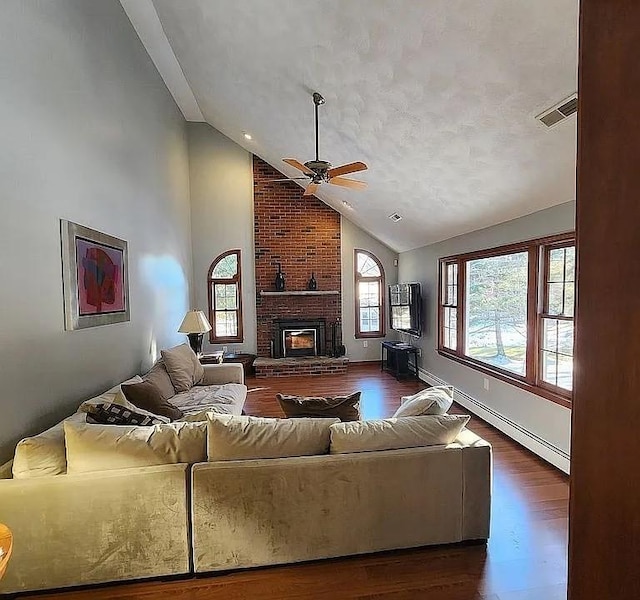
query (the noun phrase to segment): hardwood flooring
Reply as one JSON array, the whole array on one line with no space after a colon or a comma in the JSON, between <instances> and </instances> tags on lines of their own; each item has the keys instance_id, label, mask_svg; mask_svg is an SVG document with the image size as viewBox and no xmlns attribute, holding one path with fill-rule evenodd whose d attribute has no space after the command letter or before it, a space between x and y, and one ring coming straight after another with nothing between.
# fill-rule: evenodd
<instances>
[{"instance_id":1,"label":"hardwood flooring","mask_svg":"<svg viewBox=\"0 0 640 600\"><path fill-rule=\"evenodd\" d=\"M142 582L33 596L41 599L112 600L134 599L175 600L269 600L273 599L310 600L322 598L360 600L564 600L566 596L568 499L568 477L539 459L481 420L473 417L469 427L491 443L494 451L494 472L491 537L487 545L459 545L425 548L242 571L228 574L167 581ZM413 393L426 386L415 380L398 382L389 373L380 373L378 365L350 365L347 375L252 379L246 381L250 390L245 408L248 415L283 416L275 398L277 392L311 395L325 395L362 390L362 415L367 418L389 417L398 405L400 396ZM458 406L452 412L464 413Z\"/></svg>"}]
</instances>

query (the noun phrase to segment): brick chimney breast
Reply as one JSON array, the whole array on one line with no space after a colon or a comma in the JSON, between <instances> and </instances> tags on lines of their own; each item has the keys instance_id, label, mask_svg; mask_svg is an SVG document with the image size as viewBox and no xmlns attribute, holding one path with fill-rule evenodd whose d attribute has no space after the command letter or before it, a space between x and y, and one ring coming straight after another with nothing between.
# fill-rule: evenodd
<instances>
[{"instance_id":1,"label":"brick chimney breast","mask_svg":"<svg viewBox=\"0 0 640 600\"><path fill-rule=\"evenodd\" d=\"M254 155L253 160L254 200L255 274L258 293L256 300L257 316L257 352L259 357L269 357L274 336L274 319L326 319L327 327L341 317L341 239L340 214L315 197L303 198L303 188L293 182L268 182L285 176ZM319 291L338 291L337 295L283 296L261 296L259 291L275 291L275 279L279 263L285 278L285 291L299 291L306 290L313 271Z\"/></svg>"}]
</instances>

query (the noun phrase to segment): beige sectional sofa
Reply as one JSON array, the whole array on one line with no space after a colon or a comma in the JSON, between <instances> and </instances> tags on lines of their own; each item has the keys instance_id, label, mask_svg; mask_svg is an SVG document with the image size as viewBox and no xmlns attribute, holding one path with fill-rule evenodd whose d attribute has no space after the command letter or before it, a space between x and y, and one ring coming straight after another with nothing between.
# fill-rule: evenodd
<instances>
[{"instance_id":1,"label":"beige sectional sofa","mask_svg":"<svg viewBox=\"0 0 640 600\"><path fill-rule=\"evenodd\" d=\"M0 481L0 519L14 531L14 553L4 579L0 583L0 593L59 588L107 582L218 571L319 559L394 549L488 538L491 489L491 447L471 431L463 429L452 443L436 446L367 452L234 460L232 446L226 460L203 460L194 464L172 464L30 478L12 479L9 465L4 467ZM239 372L217 370L214 378L241 377L241 365L227 365L240 368ZM209 417L210 423L235 417ZM209 457L217 458L209 440ZM242 435L244 423L237 429Z\"/></svg>"},{"instance_id":2,"label":"beige sectional sofa","mask_svg":"<svg viewBox=\"0 0 640 600\"><path fill-rule=\"evenodd\" d=\"M491 484L491 449L489 444L468 430L463 430L454 443L448 445L396 450L275 459L209 462L192 466L191 497L194 571L199 573L286 563L470 540L486 540L489 536Z\"/></svg>"}]
</instances>

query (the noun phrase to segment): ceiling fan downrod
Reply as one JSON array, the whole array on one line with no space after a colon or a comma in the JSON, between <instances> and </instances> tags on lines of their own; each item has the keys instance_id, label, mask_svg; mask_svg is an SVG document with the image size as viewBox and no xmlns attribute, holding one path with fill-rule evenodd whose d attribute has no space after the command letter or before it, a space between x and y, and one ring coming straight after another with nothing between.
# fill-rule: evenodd
<instances>
[{"instance_id":1,"label":"ceiling fan downrod","mask_svg":"<svg viewBox=\"0 0 640 600\"><path fill-rule=\"evenodd\" d=\"M318 109L320 105L325 103L325 100L321 94L317 92L313 92L313 99L315 107L315 159L316 163L319 162L319 113Z\"/></svg>"}]
</instances>

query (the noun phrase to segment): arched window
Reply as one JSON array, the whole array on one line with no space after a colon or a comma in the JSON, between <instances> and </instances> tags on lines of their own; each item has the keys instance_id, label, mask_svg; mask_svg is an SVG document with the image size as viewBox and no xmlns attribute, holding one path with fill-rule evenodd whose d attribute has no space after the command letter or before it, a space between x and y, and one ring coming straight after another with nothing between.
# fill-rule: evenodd
<instances>
[{"instance_id":1,"label":"arched window","mask_svg":"<svg viewBox=\"0 0 640 600\"><path fill-rule=\"evenodd\" d=\"M364 250L355 250L354 264L355 268L355 306L356 316L355 338L381 337L385 336L384 317L384 272L381 262L371 253Z\"/></svg>"},{"instance_id":2,"label":"arched window","mask_svg":"<svg viewBox=\"0 0 640 600\"><path fill-rule=\"evenodd\" d=\"M210 338L210 343L243 342L242 315L241 269L241 250L230 250L220 255L214 260L209 269L208 278L209 318L212 327Z\"/></svg>"}]
</instances>

